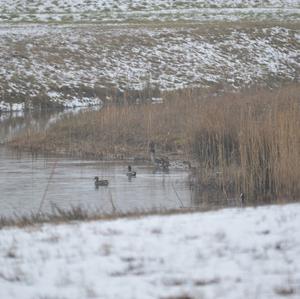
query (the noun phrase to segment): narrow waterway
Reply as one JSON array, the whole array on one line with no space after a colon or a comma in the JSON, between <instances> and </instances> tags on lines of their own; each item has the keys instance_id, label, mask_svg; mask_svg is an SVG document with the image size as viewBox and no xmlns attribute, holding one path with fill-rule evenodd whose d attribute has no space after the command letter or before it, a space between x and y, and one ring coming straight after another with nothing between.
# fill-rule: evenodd
<instances>
[{"instance_id":1,"label":"narrow waterway","mask_svg":"<svg viewBox=\"0 0 300 299\"><path fill-rule=\"evenodd\" d=\"M32 157L32 154L16 152L1 144L0 149L0 216L23 215L40 211L45 212L51 212L54 207L67 209L73 207L81 206L89 210L108 213L116 210L120 212L145 211L152 209L167 209L194 206L188 182L188 172L183 169L170 168L169 172L156 171L150 163L136 164L132 162L98 161L72 159L67 157L45 156ZM60 114L40 114L36 116L13 115L2 117L0 134L2 142L25 129L43 129L60 116ZM110 185L96 188L93 180L95 176L108 180ZM126 175L128 162L137 172L137 177L130 180Z\"/></svg>"}]
</instances>

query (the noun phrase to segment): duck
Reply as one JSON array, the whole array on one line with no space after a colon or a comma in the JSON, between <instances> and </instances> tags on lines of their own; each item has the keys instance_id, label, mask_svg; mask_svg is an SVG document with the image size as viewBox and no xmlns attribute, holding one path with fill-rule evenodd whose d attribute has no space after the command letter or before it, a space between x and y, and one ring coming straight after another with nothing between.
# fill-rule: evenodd
<instances>
[{"instance_id":1,"label":"duck","mask_svg":"<svg viewBox=\"0 0 300 299\"><path fill-rule=\"evenodd\" d=\"M243 205L245 202L245 195L242 191L240 195L240 200Z\"/></svg>"},{"instance_id":2,"label":"duck","mask_svg":"<svg viewBox=\"0 0 300 299\"><path fill-rule=\"evenodd\" d=\"M128 170L126 175L129 177L136 177L136 171L132 171L132 169L131 165L128 165Z\"/></svg>"},{"instance_id":3,"label":"duck","mask_svg":"<svg viewBox=\"0 0 300 299\"><path fill-rule=\"evenodd\" d=\"M103 180L105 179L100 180L98 176L96 176L94 177L95 185L96 187L101 186L108 186L109 182L108 180Z\"/></svg>"},{"instance_id":4,"label":"duck","mask_svg":"<svg viewBox=\"0 0 300 299\"><path fill-rule=\"evenodd\" d=\"M164 170L168 170L170 163L168 157L156 157L155 144L152 140L149 144L150 159L153 164L158 168L160 168Z\"/></svg>"}]
</instances>

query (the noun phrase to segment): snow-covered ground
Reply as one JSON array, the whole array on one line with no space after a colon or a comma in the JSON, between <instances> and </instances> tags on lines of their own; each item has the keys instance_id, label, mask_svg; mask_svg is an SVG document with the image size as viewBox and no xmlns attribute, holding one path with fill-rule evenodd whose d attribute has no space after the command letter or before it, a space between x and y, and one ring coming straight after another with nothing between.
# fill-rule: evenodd
<instances>
[{"instance_id":1,"label":"snow-covered ground","mask_svg":"<svg viewBox=\"0 0 300 299\"><path fill-rule=\"evenodd\" d=\"M148 0L146 1L136 0L33 0L29 1L23 0L0 0L0 22L81 22L120 22L146 20L150 21L191 20L196 21L229 20L241 20L257 18L261 20L283 20L287 18L291 20L298 20L300 12L300 5L299 0L250 0L246 1L242 0L212 0L208 1L198 0Z\"/></svg>"},{"instance_id":2,"label":"snow-covered ground","mask_svg":"<svg viewBox=\"0 0 300 299\"><path fill-rule=\"evenodd\" d=\"M126 90L140 91L144 89L162 90L196 86L203 88L209 86L241 88L253 85L273 85L278 82L299 81L300 66L299 57L300 32L298 24L300 20L300 0L270 0L266 1L218 0L200 1L188 0L45 0L0 0L0 111L14 111L41 105L41 103L62 105L67 107L96 105L109 98ZM151 96L159 98L159 93Z\"/></svg>"},{"instance_id":3,"label":"snow-covered ground","mask_svg":"<svg viewBox=\"0 0 300 299\"><path fill-rule=\"evenodd\" d=\"M142 90L148 87L157 88L162 90L194 86L205 87L222 85L237 88L258 84L267 85L282 81L299 81L300 63L299 59L300 33L299 29L276 26L245 26L224 28L211 25L208 29L205 25L160 27L128 26L73 26L24 25L0 27L0 88L0 110L8 110L10 105L4 103L10 99L16 99L20 102L36 98L62 103L68 106L78 105L80 99L81 104L98 103L115 90Z\"/></svg>"},{"instance_id":4,"label":"snow-covered ground","mask_svg":"<svg viewBox=\"0 0 300 299\"><path fill-rule=\"evenodd\" d=\"M19 228L7 228L0 230L0 298L31 298L123 298L178 298L229 299L254 298L300 298L300 204L239 209L229 209L204 213L163 216L153 216L136 219L121 219L112 221L76 222L71 224L47 225Z\"/></svg>"}]
</instances>

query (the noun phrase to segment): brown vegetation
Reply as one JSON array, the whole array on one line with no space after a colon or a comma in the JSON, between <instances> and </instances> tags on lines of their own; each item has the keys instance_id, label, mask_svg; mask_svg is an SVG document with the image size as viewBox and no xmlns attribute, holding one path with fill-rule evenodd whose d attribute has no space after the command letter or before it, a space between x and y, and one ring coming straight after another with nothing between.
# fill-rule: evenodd
<instances>
[{"instance_id":1,"label":"brown vegetation","mask_svg":"<svg viewBox=\"0 0 300 299\"><path fill-rule=\"evenodd\" d=\"M68 117L45 132L35 133L29 132L24 136L18 138L10 144L16 147L30 149L34 151L53 151L85 156L110 157L122 158L142 153L146 157L149 140L154 140L161 152L175 152L198 161L198 178L203 183L213 180L227 194L243 191L249 199L256 200L260 198L299 198L300 190L299 178L300 174L300 86L294 85L271 91L260 90L231 94L220 97L205 97L196 89L169 92L163 94L164 104L152 104L126 105L126 98L121 106L110 105L101 110Z\"/></svg>"},{"instance_id":2,"label":"brown vegetation","mask_svg":"<svg viewBox=\"0 0 300 299\"><path fill-rule=\"evenodd\" d=\"M300 99L299 95L300 88L291 86L275 91L259 91L242 96L241 94L232 95L207 102L202 110L201 117L193 121L194 130L190 130L194 136L191 140L191 149L202 164L202 169L215 169L219 174L219 181L224 191L239 190L245 192L252 200L280 197L290 198L299 196L300 188L299 178L300 172Z\"/></svg>"},{"instance_id":3,"label":"brown vegetation","mask_svg":"<svg viewBox=\"0 0 300 299\"><path fill-rule=\"evenodd\" d=\"M68 209L62 209L52 204L52 212L41 212L37 213L33 212L31 214L25 215L13 214L11 217L7 216L0 216L0 229L10 226L21 227L32 226L37 224L50 223L66 223L74 221L83 221L106 220L112 220L124 218L135 218L156 215L172 215L176 214L204 212L219 209L220 207L208 205L193 208L173 209L163 209L163 208L147 210L136 209L136 210L129 212L114 211L113 213L106 213L102 210L98 210L90 211L80 206L72 206Z\"/></svg>"}]
</instances>

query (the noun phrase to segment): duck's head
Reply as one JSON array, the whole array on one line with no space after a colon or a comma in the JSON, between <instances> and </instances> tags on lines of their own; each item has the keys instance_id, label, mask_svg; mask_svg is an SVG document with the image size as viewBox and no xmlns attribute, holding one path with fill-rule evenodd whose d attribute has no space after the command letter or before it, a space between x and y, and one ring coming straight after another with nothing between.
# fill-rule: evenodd
<instances>
[{"instance_id":1,"label":"duck's head","mask_svg":"<svg viewBox=\"0 0 300 299\"><path fill-rule=\"evenodd\" d=\"M94 179L95 181L99 181L99 177L97 176L95 176Z\"/></svg>"}]
</instances>

